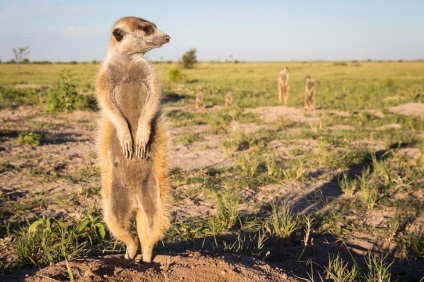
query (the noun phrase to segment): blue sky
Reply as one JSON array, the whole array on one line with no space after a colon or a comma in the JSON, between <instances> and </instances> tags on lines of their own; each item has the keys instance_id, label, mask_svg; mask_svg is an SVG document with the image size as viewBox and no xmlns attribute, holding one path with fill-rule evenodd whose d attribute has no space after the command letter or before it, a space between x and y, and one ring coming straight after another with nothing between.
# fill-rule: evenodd
<instances>
[{"instance_id":1,"label":"blue sky","mask_svg":"<svg viewBox=\"0 0 424 282\"><path fill-rule=\"evenodd\" d=\"M405 60L424 59L424 1L400 0L341 0L337 1L323 0L264 0L260 1L238 0L217 1L207 0L151 0L147 1L53 0L0 0L0 60L7 61L13 58L12 48L30 46L28 58L32 61L48 60L53 61L83 61L102 60L105 54L111 28L114 22L122 16L138 16L156 23L159 29L171 35L171 42L159 49L151 51L145 55L152 60L179 60L188 49L196 48L198 59L202 61L217 60L268 61L339 60Z\"/></svg>"}]
</instances>

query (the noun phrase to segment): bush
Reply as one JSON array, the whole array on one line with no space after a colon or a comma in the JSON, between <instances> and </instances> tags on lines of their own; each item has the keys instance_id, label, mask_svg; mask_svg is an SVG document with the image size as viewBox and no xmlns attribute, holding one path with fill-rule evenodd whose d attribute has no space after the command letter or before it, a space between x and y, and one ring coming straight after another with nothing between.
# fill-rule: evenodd
<instances>
[{"instance_id":1,"label":"bush","mask_svg":"<svg viewBox=\"0 0 424 282\"><path fill-rule=\"evenodd\" d=\"M191 49L183 55L182 60L182 67L188 69L189 69L193 68L198 61L197 60L196 54L197 50L195 49Z\"/></svg>"},{"instance_id":2,"label":"bush","mask_svg":"<svg viewBox=\"0 0 424 282\"><path fill-rule=\"evenodd\" d=\"M77 85L74 78L72 73L67 70L63 70L60 75L59 79L56 83L53 88L48 91L46 103L46 112L59 112L77 110L93 110L97 109L95 97L92 95L82 95L78 94L77 89Z\"/></svg>"},{"instance_id":3,"label":"bush","mask_svg":"<svg viewBox=\"0 0 424 282\"><path fill-rule=\"evenodd\" d=\"M0 86L0 109L9 108L25 105L34 105L39 104L40 96L41 91L33 89L17 89L10 87L6 87Z\"/></svg>"},{"instance_id":4,"label":"bush","mask_svg":"<svg viewBox=\"0 0 424 282\"><path fill-rule=\"evenodd\" d=\"M19 144L23 145L27 145L36 146L40 145L42 137L41 134L32 132L21 132L18 137L18 140Z\"/></svg>"},{"instance_id":5,"label":"bush","mask_svg":"<svg viewBox=\"0 0 424 282\"><path fill-rule=\"evenodd\" d=\"M173 83L176 82L184 82L186 80L186 76L183 74L179 68L173 68L169 70L168 74L169 78L169 82Z\"/></svg>"}]
</instances>

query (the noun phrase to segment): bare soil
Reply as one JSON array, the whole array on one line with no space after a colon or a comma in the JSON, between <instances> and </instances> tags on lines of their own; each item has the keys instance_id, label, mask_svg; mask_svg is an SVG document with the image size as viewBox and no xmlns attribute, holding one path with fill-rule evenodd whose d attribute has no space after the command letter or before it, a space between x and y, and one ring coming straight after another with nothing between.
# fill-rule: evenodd
<instances>
[{"instance_id":1,"label":"bare soil","mask_svg":"<svg viewBox=\"0 0 424 282\"><path fill-rule=\"evenodd\" d=\"M99 183L82 176L96 166L95 152L96 124L98 113L88 112L76 112L51 116L40 114L39 110L32 108L19 108L0 111L1 128L0 155L2 162L0 184L0 197L6 197L10 202L23 203L37 202L27 212L27 219L45 216L52 216L71 219L79 219L89 210L99 206L100 200L98 194L87 197L87 189L99 187ZM188 245L187 250L180 253L174 252L158 251L151 265L124 262L121 255L75 259L68 262L76 281L282 281L300 281L308 277L310 267L306 263L307 258L313 258L314 262L324 265L328 262L328 253L336 253L344 248L338 239L331 236L318 236L312 244L305 248L299 241L285 246L276 247L275 252L279 255L284 254L285 261L277 263L267 262L248 257L230 254L216 254L212 252L193 252ZM253 213L258 211L255 202L269 203L276 197L288 197L296 203L295 208L305 213L310 209L318 209L333 198L341 196L336 184L323 176L320 171L310 172L316 176L314 182L273 184L258 187L258 191L252 191L247 188L239 194L243 198L242 213ZM189 171L209 167L230 165L227 154L219 141L224 135L205 134L205 141L195 143L189 146L174 143L171 154L171 165ZM236 131L250 132L267 126L281 117L291 120L318 126L322 114L319 110L305 115L302 109L279 106L253 109L249 111L259 114L264 121L262 125L233 124L232 128ZM16 273L0 276L0 281L62 281L70 279L65 261L39 269L26 269ZM214 212L213 199L201 199L194 197L175 202L172 212L174 218L193 216L205 217ZM357 234L345 241L354 253L362 254L378 245L375 238L370 238L365 234ZM25 131L37 132L49 137L39 146L21 146L16 139L20 133ZM389 210L384 213L375 214L363 219L367 224L378 225L386 225L387 215L393 215L395 211ZM401 273L413 268L419 272L424 269L423 263L407 262L402 260L396 266L395 271ZM414 104L397 107L394 111L404 114L417 114L423 116L423 106ZM11 249L1 247L6 245L5 238L0 238L1 255L8 264L16 260ZM276 142L272 145L277 152L289 154L287 148ZM203 134L208 132L207 124L189 129ZM175 188L175 193L182 193L192 188L188 184ZM171 135L175 138L183 128L171 129ZM305 140L303 146L313 147L312 141ZM22 215L12 214L5 220L10 220ZM330 114L345 115L344 111ZM269 256L277 255L271 249Z\"/></svg>"},{"instance_id":2,"label":"bare soil","mask_svg":"<svg viewBox=\"0 0 424 282\"><path fill-rule=\"evenodd\" d=\"M298 281L294 278L290 278L281 270L272 267L264 262L247 257L237 256L231 254L227 254L219 256L188 252L184 254L158 255L154 258L154 262L150 265L140 264L135 262L129 263L123 262L121 257L115 256L108 256L100 258L92 258L76 259L68 262L76 281L147 281L151 282L174 281ZM9 281L22 281L37 282L46 281L50 278L59 281L69 280L66 263L60 262L56 264L39 270L26 270L8 277Z\"/></svg>"}]
</instances>

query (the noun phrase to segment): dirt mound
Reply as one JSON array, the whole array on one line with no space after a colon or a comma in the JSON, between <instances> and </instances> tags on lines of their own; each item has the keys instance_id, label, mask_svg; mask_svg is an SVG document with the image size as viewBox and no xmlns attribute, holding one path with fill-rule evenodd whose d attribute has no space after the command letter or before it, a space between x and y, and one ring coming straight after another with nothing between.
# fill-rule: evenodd
<instances>
[{"instance_id":1,"label":"dirt mound","mask_svg":"<svg viewBox=\"0 0 424 282\"><path fill-rule=\"evenodd\" d=\"M290 277L282 271L263 262L252 258L227 254L219 256L207 255L202 255L196 251L192 253L175 255L158 255L154 258L154 262L149 266L132 262L126 265L122 258L116 255L102 258L86 258L73 260L69 262L75 281L147 281L151 282L164 281L276 281L297 281L297 279ZM28 270L13 275L2 277L2 281L48 281L61 281L70 280L65 262L61 262L56 264L28 274Z\"/></svg>"},{"instance_id":2,"label":"dirt mound","mask_svg":"<svg viewBox=\"0 0 424 282\"><path fill-rule=\"evenodd\" d=\"M397 114L408 115L414 115L424 118L424 104L420 103L408 103L400 105L390 108L390 111Z\"/></svg>"},{"instance_id":3,"label":"dirt mound","mask_svg":"<svg viewBox=\"0 0 424 282\"><path fill-rule=\"evenodd\" d=\"M268 123L275 123L278 119L283 118L296 122L308 123L313 122L318 122L319 118L317 115L317 111L311 112L306 113L303 109L291 107L283 106L270 106L268 107L259 107L252 109L246 109L246 112L250 113L249 112L257 114L265 121Z\"/></svg>"}]
</instances>

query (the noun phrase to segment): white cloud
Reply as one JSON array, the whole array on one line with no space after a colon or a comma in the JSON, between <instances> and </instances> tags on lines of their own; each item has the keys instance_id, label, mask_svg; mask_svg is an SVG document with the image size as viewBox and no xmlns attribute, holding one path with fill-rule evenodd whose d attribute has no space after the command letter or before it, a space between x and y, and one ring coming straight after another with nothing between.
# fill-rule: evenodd
<instances>
[{"instance_id":1,"label":"white cloud","mask_svg":"<svg viewBox=\"0 0 424 282\"><path fill-rule=\"evenodd\" d=\"M71 37L75 38L88 37L92 36L94 33L94 29L89 27L83 27L67 26L61 30L61 35L62 35L66 37Z\"/></svg>"}]
</instances>

